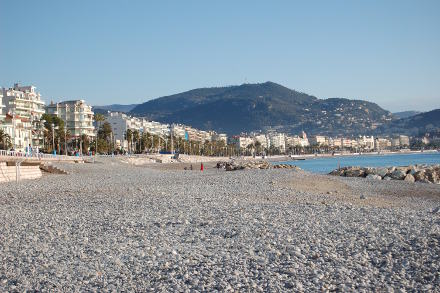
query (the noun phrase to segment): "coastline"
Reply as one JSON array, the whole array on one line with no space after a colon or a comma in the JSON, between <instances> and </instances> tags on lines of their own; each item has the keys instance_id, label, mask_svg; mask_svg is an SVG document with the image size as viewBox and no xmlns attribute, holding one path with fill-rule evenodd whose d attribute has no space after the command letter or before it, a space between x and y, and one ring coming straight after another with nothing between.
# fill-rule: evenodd
<instances>
[{"instance_id":1,"label":"coastline","mask_svg":"<svg viewBox=\"0 0 440 293\"><path fill-rule=\"evenodd\" d=\"M303 160L320 158L341 157L356 157L363 156L384 155L407 154L430 153L438 153L438 150L427 150L423 151L417 150L410 150L406 151L391 151L379 152L357 153L337 153L333 155L331 154L308 154L289 156L284 155L267 157L266 159L271 162L293 161L298 160Z\"/></svg>"}]
</instances>

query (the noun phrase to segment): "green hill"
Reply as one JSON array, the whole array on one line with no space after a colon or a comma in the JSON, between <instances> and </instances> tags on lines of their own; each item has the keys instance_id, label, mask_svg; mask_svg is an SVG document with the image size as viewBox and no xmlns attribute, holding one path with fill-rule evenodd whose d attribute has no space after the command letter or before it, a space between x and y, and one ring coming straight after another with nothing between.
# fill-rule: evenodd
<instances>
[{"instance_id":1,"label":"green hill","mask_svg":"<svg viewBox=\"0 0 440 293\"><path fill-rule=\"evenodd\" d=\"M283 132L297 133L304 129L307 133L335 134L356 134L369 133L378 126L391 121L391 113L371 102L338 98L326 99L319 99L313 96L293 90L272 82L257 84L245 84L238 86L196 89L182 93L155 99L136 106L130 113L137 116L142 116L154 120L167 123L181 123L190 125L197 128L233 134L258 130L276 129Z\"/></svg>"}]
</instances>

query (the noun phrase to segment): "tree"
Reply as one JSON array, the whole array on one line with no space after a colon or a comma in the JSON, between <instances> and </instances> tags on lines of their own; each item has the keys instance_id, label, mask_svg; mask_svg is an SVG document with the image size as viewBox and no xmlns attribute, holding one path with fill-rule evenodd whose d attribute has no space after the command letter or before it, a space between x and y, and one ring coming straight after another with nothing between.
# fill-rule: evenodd
<instances>
[{"instance_id":1,"label":"tree","mask_svg":"<svg viewBox=\"0 0 440 293\"><path fill-rule=\"evenodd\" d=\"M98 114L100 113L96 114L95 114L94 118L95 122L97 122L98 129L100 129L101 125L101 122L105 121L105 116L102 114Z\"/></svg>"},{"instance_id":2,"label":"tree","mask_svg":"<svg viewBox=\"0 0 440 293\"><path fill-rule=\"evenodd\" d=\"M102 124L98 132L99 139L100 138L106 140L107 140L111 137L112 131L112 129L110 123L106 122L103 124Z\"/></svg>"},{"instance_id":3,"label":"tree","mask_svg":"<svg viewBox=\"0 0 440 293\"><path fill-rule=\"evenodd\" d=\"M149 135L147 132L143 132L145 133L142 133L141 140L141 152L146 150L146 148L147 150L150 142Z\"/></svg>"},{"instance_id":4,"label":"tree","mask_svg":"<svg viewBox=\"0 0 440 293\"><path fill-rule=\"evenodd\" d=\"M256 153L259 154L261 154L262 150L262 145L260 141L256 141L254 144Z\"/></svg>"},{"instance_id":5,"label":"tree","mask_svg":"<svg viewBox=\"0 0 440 293\"><path fill-rule=\"evenodd\" d=\"M135 144L135 148L134 152L136 153L140 147L138 142L140 141L140 134L138 130L137 129L133 131L133 139Z\"/></svg>"},{"instance_id":6,"label":"tree","mask_svg":"<svg viewBox=\"0 0 440 293\"><path fill-rule=\"evenodd\" d=\"M109 153L111 147L110 140L112 133L112 129L110 123L106 122L101 125L101 126L98 132L98 152L102 152Z\"/></svg>"},{"instance_id":7,"label":"tree","mask_svg":"<svg viewBox=\"0 0 440 293\"><path fill-rule=\"evenodd\" d=\"M44 126L45 130L44 132L45 138L48 143L51 147L50 151L57 149L58 153L59 153L60 147L60 141L63 136L64 138L64 122L62 119L55 115L51 114L43 114L41 119L45 120ZM55 129L52 129L52 123L55 127ZM55 144L57 145L53 145L53 142L57 143Z\"/></svg>"},{"instance_id":8,"label":"tree","mask_svg":"<svg viewBox=\"0 0 440 293\"><path fill-rule=\"evenodd\" d=\"M12 146L11 139L9 135L2 129L0 129L0 149L4 149L6 150L11 148Z\"/></svg>"},{"instance_id":9,"label":"tree","mask_svg":"<svg viewBox=\"0 0 440 293\"><path fill-rule=\"evenodd\" d=\"M89 141L89 137L85 134L84 133L81 137L82 145L82 150L83 154L88 154L89 146L90 145Z\"/></svg>"}]
</instances>

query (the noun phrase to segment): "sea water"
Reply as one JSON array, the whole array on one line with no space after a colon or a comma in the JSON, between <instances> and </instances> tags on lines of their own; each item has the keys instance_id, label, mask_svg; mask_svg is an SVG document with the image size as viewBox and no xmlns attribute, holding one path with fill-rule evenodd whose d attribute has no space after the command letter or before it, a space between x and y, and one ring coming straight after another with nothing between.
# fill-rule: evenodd
<instances>
[{"instance_id":1,"label":"sea water","mask_svg":"<svg viewBox=\"0 0 440 293\"><path fill-rule=\"evenodd\" d=\"M335 169L340 165L340 167L349 166L372 167L405 166L419 164L440 164L440 152L425 152L421 153L391 154L371 155L365 154L361 155L345 156L320 157L308 158L305 160L294 160L296 161L282 162L285 163L295 165L304 170L316 173L328 173Z\"/></svg>"}]
</instances>

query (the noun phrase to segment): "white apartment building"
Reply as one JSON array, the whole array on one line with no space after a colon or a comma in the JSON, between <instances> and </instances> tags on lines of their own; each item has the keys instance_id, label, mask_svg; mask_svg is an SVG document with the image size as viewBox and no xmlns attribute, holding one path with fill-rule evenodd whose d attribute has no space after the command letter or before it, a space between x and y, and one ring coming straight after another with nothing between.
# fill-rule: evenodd
<instances>
[{"instance_id":1,"label":"white apartment building","mask_svg":"<svg viewBox=\"0 0 440 293\"><path fill-rule=\"evenodd\" d=\"M120 145L122 147L127 147L125 140L125 135L127 130L131 128L131 126L130 117L123 113L117 112L109 112L105 118L106 122L108 122L111 126L116 144Z\"/></svg>"},{"instance_id":2,"label":"white apartment building","mask_svg":"<svg viewBox=\"0 0 440 293\"><path fill-rule=\"evenodd\" d=\"M400 142L399 137L395 137L390 139L391 143L391 146L394 148L399 148L400 146Z\"/></svg>"},{"instance_id":3,"label":"white apartment building","mask_svg":"<svg viewBox=\"0 0 440 293\"><path fill-rule=\"evenodd\" d=\"M15 151L19 151L24 152L29 145L31 145L31 139L32 135L31 124L30 119L24 117L20 117L17 115L10 115L5 115L4 123L0 124L0 128L7 134L10 136L11 140L12 147Z\"/></svg>"},{"instance_id":4,"label":"white apartment building","mask_svg":"<svg viewBox=\"0 0 440 293\"><path fill-rule=\"evenodd\" d=\"M313 145L323 146L324 145L328 145L328 141L326 137L324 136L318 135L314 135L316 136L311 136L309 142Z\"/></svg>"},{"instance_id":5,"label":"white apartment building","mask_svg":"<svg viewBox=\"0 0 440 293\"><path fill-rule=\"evenodd\" d=\"M297 135L293 136L287 136L286 139L286 147L297 147L301 146L301 138Z\"/></svg>"},{"instance_id":6,"label":"white apartment building","mask_svg":"<svg viewBox=\"0 0 440 293\"><path fill-rule=\"evenodd\" d=\"M45 112L44 108L45 104L41 99L41 95L36 91L36 87L32 86L20 86L16 83L13 88L8 89L4 88L2 90L2 97L7 113L13 113L18 116L28 118L32 120L39 120Z\"/></svg>"},{"instance_id":7,"label":"white apartment building","mask_svg":"<svg viewBox=\"0 0 440 293\"><path fill-rule=\"evenodd\" d=\"M278 148L281 152L284 152L286 148L286 143L285 145L286 137L284 133L271 133L270 135L269 133L270 145L273 146L274 148Z\"/></svg>"},{"instance_id":8,"label":"white apartment building","mask_svg":"<svg viewBox=\"0 0 440 293\"><path fill-rule=\"evenodd\" d=\"M351 148L352 146L352 140L349 138L342 138L341 140L341 144L343 148Z\"/></svg>"},{"instance_id":9,"label":"white apartment building","mask_svg":"<svg viewBox=\"0 0 440 293\"><path fill-rule=\"evenodd\" d=\"M159 122L153 121L142 120L142 124L143 132L149 133L155 135L162 136L160 137L165 137L170 135L170 125L168 124L163 124Z\"/></svg>"},{"instance_id":10,"label":"white apartment building","mask_svg":"<svg viewBox=\"0 0 440 293\"><path fill-rule=\"evenodd\" d=\"M342 139L340 138L330 138L329 141L330 146L338 148L342 147Z\"/></svg>"},{"instance_id":11,"label":"white apartment building","mask_svg":"<svg viewBox=\"0 0 440 293\"><path fill-rule=\"evenodd\" d=\"M213 133L212 136L212 140L217 141L223 141L224 144L227 145L227 138L228 140L227 134L221 133Z\"/></svg>"},{"instance_id":12,"label":"white apartment building","mask_svg":"<svg viewBox=\"0 0 440 293\"><path fill-rule=\"evenodd\" d=\"M139 131L141 134L144 130L143 125L144 121L135 117L132 117L120 112L109 112L106 117L106 121L110 124L113 132L115 143L120 146L124 148L128 148L128 143L126 139L126 133L128 129L135 130Z\"/></svg>"},{"instance_id":13,"label":"white apartment building","mask_svg":"<svg viewBox=\"0 0 440 293\"><path fill-rule=\"evenodd\" d=\"M259 142L264 149L269 149L270 147L270 139L264 134L259 134L254 136L254 140L257 142Z\"/></svg>"},{"instance_id":14,"label":"white apartment building","mask_svg":"<svg viewBox=\"0 0 440 293\"><path fill-rule=\"evenodd\" d=\"M0 89L0 124L5 118L5 114L6 114L5 110L6 106L3 103L3 89Z\"/></svg>"},{"instance_id":15,"label":"white apartment building","mask_svg":"<svg viewBox=\"0 0 440 293\"><path fill-rule=\"evenodd\" d=\"M36 90L36 86L20 86L16 83L14 87L7 89L2 87L2 98L0 118L4 118L3 115L8 113L14 116L29 119L29 123L23 123L24 127L28 127L27 131L31 132L32 139L30 143L33 147L37 146L41 147L43 144L43 137L38 130L40 128L40 121L41 117L45 112L44 108L45 104L41 99L41 95Z\"/></svg>"},{"instance_id":16,"label":"white apartment building","mask_svg":"<svg viewBox=\"0 0 440 293\"><path fill-rule=\"evenodd\" d=\"M401 147L409 147L410 145L410 140L408 136L404 135L400 135L399 138L399 142Z\"/></svg>"},{"instance_id":17,"label":"white apartment building","mask_svg":"<svg viewBox=\"0 0 440 293\"><path fill-rule=\"evenodd\" d=\"M86 104L84 100L72 100L70 101L65 101L57 103L52 103L48 105L46 109L48 114L55 115L63 120L65 124L66 129L69 130L71 138L78 138L83 135L87 135L89 137L95 137L95 129L93 125L93 120L94 114L90 105Z\"/></svg>"},{"instance_id":18,"label":"white apartment building","mask_svg":"<svg viewBox=\"0 0 440 293\"><path fill-rule=\"evenodd\" d=\"M374 149L375 143L374 137L372 136L365 136L365 135L357 139L358 145L359 147L370 150Z\"/></svg>"},{"instance_id":19,"label":"white apartment building","mask_svg":"<svg viewBox=\"0 0 440 293\"><path fill-rule=\"evenodd\" d=\"M185 125L179 124L172 124L171 126L171 130L173 134L175 137L185 139L186 130L185 129Z\"/></svg>"},{"instance_id":20,"label":"white apartment building","mask_svg":"<svg viewBox=\"0 0 440 293\"><path fill-rule=\"evenodd\" d=\"M254 141L251 137L243 136L233 136L231 139L231 143L235 145L238 150L241 149L246 149L248 146L253 144L254 142Z\"/></svg>"},{"instance_id":21,"label":"white apartment building","mask_svg":"<svg viewBox=\"0 0 440 293\"><path fill-rule=\"evenodd\" d=\"M391 141L385 138L376 138L375 141L375 149L380 150L387 149L391 147Z\"/></svg>"},{"instance_id":22,"label":"white apartment building","mask_svg":"<svg viewBox=\"0 0 440 293\"><path fill-rule=\"evenodd\" d=\"M164 124L157 122L153 121L149 121L135 117L130 116L124 113L118 112L109 112L106 116L106 121L111 125L114 135L115 143L120 146L124 148L128 148L128 143L126 140L126 133L128 129L132 130L132 131L136 130L140 133L148 133L153 135L157 135L161 137L167 137L170 133L170 128L168 124ZM176 125L175 131L180 129Z\"/></svg>"}]
</instances>

